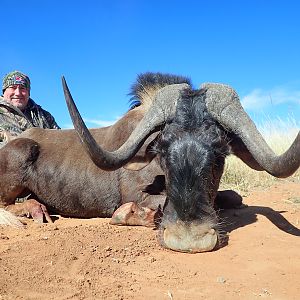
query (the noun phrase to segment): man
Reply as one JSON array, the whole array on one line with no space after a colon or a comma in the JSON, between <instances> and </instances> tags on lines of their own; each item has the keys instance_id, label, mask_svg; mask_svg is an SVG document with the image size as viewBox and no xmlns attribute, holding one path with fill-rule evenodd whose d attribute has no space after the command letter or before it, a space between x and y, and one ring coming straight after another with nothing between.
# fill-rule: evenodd
<instances>
[{"instance_id":1,"label":"man","mask_svg":"<svg viewBox=\"0 0 300 300\"><path fill-rule=\"evenodd\" d=\"M60 129L52 115L34 102L30 97L30 80L28 76L18 71L13 71L5 76L3 79L2 88L3 95L0 99L0 148L4 146L10 139L31 127L36 127L54 129ZM51 219L47 211L46 207L35 200L36 197L29 191L21 197L23 198L18 198L15 202L24 202L18 206L12 206L12 209L6 208L17 215L31 215L37 222L43 222L43 216L45 216L49 223Z\"/></svg>"},{"instance_id":2,"label":"man","mask_svg":"<svg viewBox=\"0 0 300 300\"><path fill-rule=\"evenodd\" d=\"M20 134L23 131L31 127L36 127L54 129L60 129L52 115L34 102L30 97L30 80L28 76L18 71L13 71L5 76L3 79L2 89L3 95L0 99L0 148L13 136Z\"/></svg>"}]
</instances>

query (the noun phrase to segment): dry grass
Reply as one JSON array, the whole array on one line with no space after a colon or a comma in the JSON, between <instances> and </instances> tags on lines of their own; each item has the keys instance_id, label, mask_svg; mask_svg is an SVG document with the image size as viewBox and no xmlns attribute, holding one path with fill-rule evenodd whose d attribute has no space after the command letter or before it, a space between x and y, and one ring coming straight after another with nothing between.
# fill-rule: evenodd
<instances>
[{"instance_id":1,"label":"dry grass","mask_svg":"<svg viewBox=\"0 0 300 300\"><path fill-rule=\"evenodd\" d=\"M279 180L287 180L300 181L300 169L292 176L286 179L278 179L265 172L259 172L251 169L235 156L229 156L226 161L224 174L221 183L221 189L233 189L242 194L246 194L255 187L267 187ZM269 120L258 126L259 131L261 132L269 145L275 153L280 154L284 152L291 145L299 130L299 126L293 118L283 122L280 118L275 120Z\"/></svg>"}]
</instances>

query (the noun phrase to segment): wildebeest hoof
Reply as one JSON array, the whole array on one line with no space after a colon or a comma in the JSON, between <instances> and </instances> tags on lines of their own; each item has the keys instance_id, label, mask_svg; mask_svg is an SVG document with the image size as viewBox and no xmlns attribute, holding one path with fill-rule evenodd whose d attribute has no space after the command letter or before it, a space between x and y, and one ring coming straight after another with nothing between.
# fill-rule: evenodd
<instances>
[{"instance_id":1,"label":"wildebeest hoof","mask_svg":"<svg viewBox=\"0 0 300 300\"><path fill-rule=\"evenodd\" d=\"M7 210L13 213L18 216L21 216L32 217L35 222L39 223L43 223L45 218L48 223L53 223L45 205L41 204L37 200L33 199L28 199L30 200L27 200L22 203L20 203L8 206Z\"/></svg>"},{"instance_id":2,"label":"wildebeest hoof","mask_svg":"<svg viewBox=\"0 0 300 300\"><path fill-rule=\"evenodd\" d=\"M137 204L133 202L129 202L124 204L117 209L114 213L110 221L110 224L115 225L128 225L135 226L140 225L138 226L154 227L154 218L156 211L150 209L150 208L137 206Z\"/></svg>"},{"instance_id":3,"label":"wildebeest hoof","mask_svg":"<svg viewBox=\"0 0 300 300\"><path fill-rule=\"evenodd\" d=\"M217 209L224 209L241 208L245 207L243 203L242 202L243 199L242 198L238 193L232 190L225 190L223 191L218 191L217 196L215 200L215 205Z\"/></svg>"}]
</instances>

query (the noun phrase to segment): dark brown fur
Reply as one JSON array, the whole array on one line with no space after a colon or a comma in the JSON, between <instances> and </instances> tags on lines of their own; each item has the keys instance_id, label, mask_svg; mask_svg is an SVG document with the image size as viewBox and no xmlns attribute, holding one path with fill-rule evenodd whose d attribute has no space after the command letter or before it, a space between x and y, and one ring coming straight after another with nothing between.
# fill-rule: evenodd
<instances>
[{"instance_id":1,"label":"dark brown fur","mask_svg":"<svg viewBox=\"0 0 300 300\"><path fill-rule=\"evenodd\" d=\"M29 190L35 194L41 203L53 212L72 217L110 217L120 205L131 201L140 202L150 197L159 197L158 192L143 192L154 180L156 175L162 174L161 169L155 161L145 168L139 171L130 171L122 168L112 172L104 171L95 166L85 152L74 130L48 130L33 128L23 133L16 139L10 142L0 150L0 173L1 177L0 188L0 206L5 206L15 203L15 198L25 193ZM121 146L128 137L145 112L143 105L130 111L114 125L106 128L90 129L93 135L98 143L108 150L113 150ZM137 153L143 155L147 146L145 146ZM151 136L148 141L152 140Z\"/></svg>"}]
</instances>

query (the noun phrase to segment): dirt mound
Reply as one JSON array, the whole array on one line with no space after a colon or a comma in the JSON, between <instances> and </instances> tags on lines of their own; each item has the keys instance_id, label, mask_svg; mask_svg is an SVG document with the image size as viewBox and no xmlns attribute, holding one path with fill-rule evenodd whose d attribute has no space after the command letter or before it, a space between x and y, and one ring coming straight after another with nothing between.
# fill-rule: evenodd
<instances>
[{"instance_id":1,"label":"dirt mound","mask_svg":"<svg viewBox=\"0 0 300 300\"><path fill-rule=\"evenodd\" d=\"M300 273L300 184L282 181L266 190L257 190L243 200L247 208L221 212L224 231L228 232L228 243L215 252L196 254L178 253L160 248L156 240L156 231L150 228L136 227L120 227L109 225L109 219L93 219L85 220L79 219L57 218L53 224L38 225L27 219L26 229L14 229L0 226L0 299L163 299L290 299L299 299L300 291L299 277Z\"/></svg>"}]
</instances>

